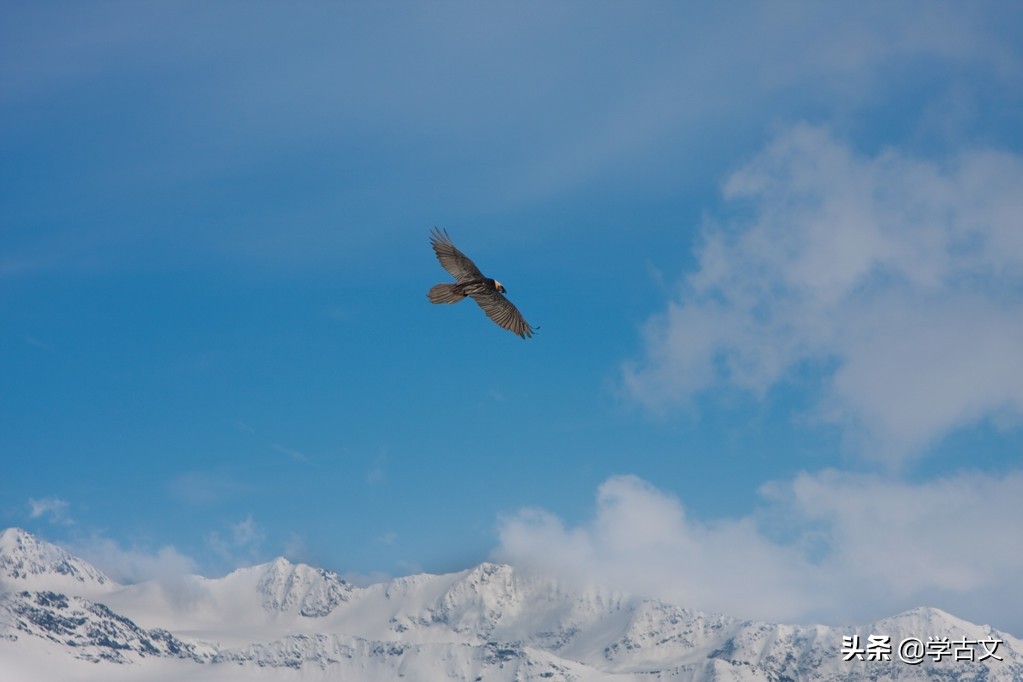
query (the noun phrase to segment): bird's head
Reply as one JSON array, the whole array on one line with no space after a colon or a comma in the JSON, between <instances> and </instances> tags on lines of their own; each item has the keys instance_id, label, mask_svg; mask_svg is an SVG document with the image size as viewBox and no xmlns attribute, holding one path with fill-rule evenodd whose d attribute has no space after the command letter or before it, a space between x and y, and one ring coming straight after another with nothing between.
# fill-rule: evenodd
<instances>
[{"instance_id":1,"label":"bird's head","mask_svg":"<svg viewBox=\"0 0 1023 682\"><path fill-rule=\"evenodd\" d=\"M495 280L494 279L494 284L497 291L502 294L506 293L506 289L505 288L499 281Z\"/></svg>"}]
</instances>

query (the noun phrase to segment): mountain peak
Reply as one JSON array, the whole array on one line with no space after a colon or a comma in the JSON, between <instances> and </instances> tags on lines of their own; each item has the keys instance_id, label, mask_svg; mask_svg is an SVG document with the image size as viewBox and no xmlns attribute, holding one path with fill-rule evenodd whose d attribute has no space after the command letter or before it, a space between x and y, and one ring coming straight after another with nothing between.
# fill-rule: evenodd
<instances>
[{"instance_id":1,"label":"mountain peak","mask_svg":"<svg viewBox=\"0 0 1023 682\"><path fill-rule=\"evenodd\" d=\"M35 589L39 584L51 588L57 586L71 593L91 594L108 591L119 586L103 573L87 562L72 555L60 548L42 540L19 528L9 528L0 533L0 585L13 589Z\"/></svg>"},{"instance_id":2,"label":"mountain peak","mask_svg":"<svg viewBox=\"0 0 1023 682\"><path fill-rule=\"evenodd\" d=\"M330 613L337 606L350 598L352 587L336 573L304 564L295 564L283 557L279 557L262 566L258 589L263 598L263 607L270 611L288 611L297 610L300 615L310 617L321 617Z\"/></svg>"},{"instance_id":3,"label":"mountain peak","mask_svg":"<svg viewBox=\"0 0 1023 682\"><path fill-rule=\"evenodd\" d=\"M279 680L306 669L305 677L399 681L404 679L517 680L677 679L695 682L728 678L748 681L886 679L895 675L920 680L1013 682L1023 679L1023 646L1008 634L960 620L935 608L916 608L875 623L842 627L777 625L706 614L658 601L570 584L534 570L489 563L451 574L412 576L357 589L330 571L280 558L214 579L196 578L178 583L141 583L102 594L102 601L62 593L74 569L82 573L89 565L17 528L0 533L0 577L16 584L0 597L0 677L10 677L3 665L9 657L20 656L34 673L22 679L112 679L110 663L133 663L152 674L132 675L132 679L163 679L172 657L183 678L222 680L255 677ZM917 669L897 661L845 660L839 651L846 634L862 638L881 633L895 642L941 635L965 642L958 653L978 656L933 662L930 653ZM89 662L86 669L61 663L60 651Z\"/></svg>"},{"instance_id":4,"label":"mountain peak","mask_svg":"<svg viewBox=\"0 0 1023 682\"><path fill-rule=\"evenodd\" d=\"M21 528L11 527L0 532L0 554L5 554L17 547L26 544L30 544L36 541L34 536Z\"/></svg>"}]
</instances>

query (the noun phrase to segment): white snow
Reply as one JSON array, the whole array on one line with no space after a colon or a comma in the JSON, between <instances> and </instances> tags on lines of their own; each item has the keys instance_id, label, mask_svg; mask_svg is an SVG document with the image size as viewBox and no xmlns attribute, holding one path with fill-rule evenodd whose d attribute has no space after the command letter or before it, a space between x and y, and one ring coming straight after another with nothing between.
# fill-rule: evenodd
<instances>
[{"instance_id":1,"label":"white snow","mask_svg":"<svg viewBox=\"0 0 1023 682\"><path fill-rule=\"evenodd\" d=\"M415 575L359 589L334 573L281 558L215 579L193 576L121 586L79 559L24 532L12 528L0 534L0 680L222 680L516 680L764 680L788 677L804 680L915 679L973 679L982 672L990 680L1023 680L1023 644L986 626L972 624L935 609L918 609L871 624L844 628L780 625L743 621L598 589L565 585L550 577L491 563L447 575ZM899 662L843 661L839 651L843 635L889 634L895 644L905 636L1003 640L998 652L1005 662L904 664Z\"/></svg>"}]
</instances>

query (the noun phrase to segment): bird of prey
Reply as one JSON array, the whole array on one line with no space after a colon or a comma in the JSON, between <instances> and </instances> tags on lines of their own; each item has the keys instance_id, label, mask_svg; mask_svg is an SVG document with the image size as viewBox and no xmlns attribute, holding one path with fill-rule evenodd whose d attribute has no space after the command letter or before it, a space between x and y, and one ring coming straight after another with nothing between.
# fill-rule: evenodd
<instances>
[{"instance_id":1,"label":"bird of prey","mask_svg":"<svg viewBox=\"0 0 1023 682\"><path fill-rule=\"evenodd\" d=\"M459 302L467 296L473 298L487 316L502 328L509 330L524 339L533 335L535 329L530 326L512 303L505 298L506 289L501 283L493 279L485 277L473 262L454 246L446 230L442 231L434 227L430 239L432 247L442 266L457 282L437 284L430 289L427 295L432 304L447 304Z\"/></svg>"}]
</instances>

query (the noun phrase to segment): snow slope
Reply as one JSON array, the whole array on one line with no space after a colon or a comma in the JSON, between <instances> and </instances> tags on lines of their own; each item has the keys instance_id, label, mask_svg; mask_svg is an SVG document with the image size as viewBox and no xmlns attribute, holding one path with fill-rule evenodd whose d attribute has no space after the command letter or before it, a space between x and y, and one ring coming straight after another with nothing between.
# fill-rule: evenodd
<instances>
[{"instance_id":1,"label":"snow slope","mask_svg":"<svg viewBox=\"0 0 1023 682\"><path fill-rule=\"evenodd\" d=\"M448 575L414 575L358 589L333 572L280 559L214 579L194 576L122 587L88 564L24 532L12 529L0 534L0 679L12 682L47 679L90 680L470 680L677 680L697 682L716 680L1023 680L1023 644L1009 635L923 607L869 625L843 627L794 626L743 621L598 589L569 587L549 577L490 563ZM969 653L976 659L983 655L978 641L1001 640L996 652L1003 660L924 660L919 666L902 662L894 648L906 637L942 637L972 643ZM892 661L844 660L840 650L844 636L859 636L864 643L875 634L891 636Z\"/></svg>"},{"instance_id":2,"label":"snow slope","mask_svg":"<svg viewBox=\"0 0 1023 682\"><path fill-rule=\"evenodd\" d=\"M59 547L41 541L21 529L12 528L0 532L0 592L17 590L34 589L64 590L77 595L101 595L121 587L93 566L71 555Z\"/></svg>"}]
</instances>

